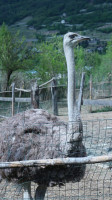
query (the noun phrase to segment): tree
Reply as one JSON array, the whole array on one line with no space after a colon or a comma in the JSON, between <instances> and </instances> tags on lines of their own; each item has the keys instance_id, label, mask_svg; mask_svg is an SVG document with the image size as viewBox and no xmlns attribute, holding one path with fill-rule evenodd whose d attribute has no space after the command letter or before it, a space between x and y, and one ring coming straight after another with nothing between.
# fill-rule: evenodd
<instances>
[{"instance_id":1,"label":"tree","mask_svg":"<svg viewBox=\"0 0 112 200\"><path fill-rule=\"evenodd\" d=\"M51 39L45 42L38 43L37 48L39 53L37 58L35 58L35 60L38 59L38 64L36 64L34 69L36 73L31 76L37 76L40 83L42 83L50 79L55 76L56 77L58 77L60 74L60 77L64 78L64 84L66 80L65 79L67 73L67 69L66 65L65 60L63 49L63 45L62 38L56 36ZM86 73L86 82L88 82L90 77L90 74L92 74L94 78L95 78L99 68L101 61L101 55L97 52L88 52L81 46L77 46L74 51L76 66L77 81L76 85L78 86L80 83L79 84L80 77L83 71L87 72Z\"/></svg>"},{"instance_id":2,"label":"tree","mask_svg":"<svg viewBox=\"0 0 112 200\"><path fill-rule=\"evenodd\" d=\"M96 80L97 75L99 72L99 67L101 63L101 60L102 56L97 52L93 52L89 51L89 52L85 50L82 46L77 46L77 48L75 48L75 57L76 67L77 77L78 75L81 76L82 71L86 72L86 78L85 76L86 80L85 80L87 84L90 78L90 74L92 74L94 80L95 78Z\"/></svg>"},{"instance_id":3,"label":"tree","mask_svg":"<svg viewBox=\"0 0 112 200\"><path fill-rule=\"evenodd\" d=\"M101 55L101 61L98 67L95 72L96 72L96 76L95 74L96 80L100 81L111 80L112 80L112 37L111 39L107 44L106 53L103 55Z\"/></svg>"},{"instance_id":4,"label":"tree","mask_svg":"<svg viewBox=\"0 0 112 200\"><path fill-rule=\"evenodd\" d=\"M60 75L62 77L66 74L67 70L66 69L65 59L63 49L63 45L62 38L56 36L54 37L48 41L40 43L37 45L37 49L39 49L38 59L39 59L38 65L36 65L35 70L37 73L37 75L40 80L40 82L44 82L52 78L53 77L58 77Z\"/></svg>"},{"instance_id":5,"label":"tree","mask_svg":"<svg viewBox=\"0 0 112 200\"><path fill-rule=\"evenodd\" d=\"M75 62L76 66L76 71L80 73L82 73L83 69L85 65L85 51L83 47L79 46L77 46L74 50L75 56L75 60L76 64Z\"/></svg>"},{"instance_id":6,"label":"tree","mask_svg":"<svg viewBox=\"0 0 112 200\"><path fill-rule=\"evenodd\" d=\"M85 67L86 72L86 76L88 77L86 77L89 81L90 78L91 73L94 81L95 81L97 76L98 76L97 73L99 73L99 65L100 67L102 57L101 54L100 54L96 51L97 52L93 51L95 52L85 52L85 63L86 69Z\"/></svg>"},{"instance_id":7,"label":"tree","mask_svg":"<svg viewBox=\"0 0 112 200\"><path fill-rule=\"evenodd\" d=\"M12 74L14 71L23 70L23 71L27 70L33 66L32 63L31 56L25 43L23 38L21 39L19 39L19 33L17 33L14 35L12 35L10 31L9 31L7 26L3 23L3 24L0 29L0 67L1 71L6 73L6 89L5 87L6 91L9 85L10 79L10 78Z\"/></svg>"}]
</instances>

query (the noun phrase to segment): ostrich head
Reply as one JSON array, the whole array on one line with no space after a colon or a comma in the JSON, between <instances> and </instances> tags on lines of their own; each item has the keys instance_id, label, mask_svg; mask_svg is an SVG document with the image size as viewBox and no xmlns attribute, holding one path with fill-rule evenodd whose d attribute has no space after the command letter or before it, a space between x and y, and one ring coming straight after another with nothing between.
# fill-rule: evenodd
<instances>
[{"instance_id":1,"label":"ostrich head","mask_svg":"<svg viewBox=\"0 0 112 200\"><path fill-rule=\"evenodd\" d=\"M73 48L74 46L80 42L85 40L89 40L91 38L84 36L82 36L76 33L72 32L67 32L69 33L65 34L64 39L64 46L69 46Z\"/></svg>"}]
</instances>

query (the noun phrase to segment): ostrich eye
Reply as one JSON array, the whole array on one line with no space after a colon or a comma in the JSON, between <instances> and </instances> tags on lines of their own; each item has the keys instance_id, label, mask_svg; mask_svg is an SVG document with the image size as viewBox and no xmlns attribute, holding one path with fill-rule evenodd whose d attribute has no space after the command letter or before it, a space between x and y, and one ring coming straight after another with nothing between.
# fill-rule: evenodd
<instances>
[{"instance_id":1,"label":"ostrich eye","mask_svg":"<svg viewBox=\"0 0 112 200\"><path fill-rule=\"evenodd\" d=\"M76 35L69 35L70 39L73 39L75 36Z\"/></svg>"},{"instance_id":2,"label":"ostrich eye","mask_svg":"<svg viewBox=\"0 0 112 200\"><path fill-rule=\"evenodd\" d=\"M77 34L76 34L72 34L74 35L69 35L70 39L74 39L76 35L77 37Z\"/></svg>"}]
</instances>

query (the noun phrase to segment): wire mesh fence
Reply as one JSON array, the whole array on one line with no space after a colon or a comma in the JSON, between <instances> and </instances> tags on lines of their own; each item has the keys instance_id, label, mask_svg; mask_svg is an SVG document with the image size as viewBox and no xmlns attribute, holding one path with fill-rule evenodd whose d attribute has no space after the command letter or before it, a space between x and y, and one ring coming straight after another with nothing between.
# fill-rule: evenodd
<instances>
[{"instance_id":1,"label":"wire mesh fence","mask_svg":"<svg viewBox=\"0 0 112 200\"><path fill-rule=\"evenodd\" d=\"M112 87L111 89L112 82L111 81L107 81L105 82L101 82L97 83L93 82L92 84L93 92L94 96L93 94L93 98L107 98L112 97Z\"/></svg>"},{"instance_id":2,"label":"wire mesh fence","mask_svg":"<svg viewBox=\"0 0 112 200\"><path fill-rule=\"evenodd\" d=\"M112 155L112 119L105 120L83 121L83 140L81 141L73 140L73 134L72 137L72 141L70 141L70 134L67 123L60 124L60 122L53 119L57 123L50 124L46 123L41 119L39 123L35 122L34 125L29 117L28 119L28 113L23 113L18 115L17 120L11 121L12 129L7 123L7 128L3 122L1 129L5 126L3 135L7 132L2 148L5 150L4 157L1 154L2 161L11 160L25 160L34 158L38 159L51 158L51 159L59 157L63 158L67 156L72 157L95 156ZM9 169L0 169L4 175L2 173L2 180L0 184L0 200L20 200L24 199L24 186L30 182L31 181L31 192L33 197L38 184L47 185L45 197L44 199L55 200L70 200L112 200L112 161L108 162L102 162L91 164L73 164L49 166L28 167ZM17 177L19 177L19 183L16 182ZM22 139L21 141L20 137L23 133ZM73 148L69 147L71 142L72 147ZM37 177L35 173L37 169ZM35 120L34 116L31 117ZM73 131L74 126L72 126ZM58 144L56 143L58 140Z\"/></svg>"},{"instance_id":3,"label":"wire mesh fence","mask_svg":"<svg viewBox=\"0 0 112 200\"><path fill-rule=\"evenodd\" d=\"M91 82L91 84L89 84L84 87L83 98L86 99L94 100L96 99L100 99L100 100L97 104L97 102L91 104L90 102L89 102L81 108L85 111L83 112L94 112L103 110L104 111L110 111L112 106L111 99L112 99L112 95L111 82L105 82L97 83ZM53 85L51 84L53 83L48 81L48 84L43 84L42 88L39 88L39 108L41 108L47 110L51 113L53 113L53 108L52 91ZM67 115L67 85L64 85L60 84L60 80L57 80L57 85L55 86L57 95L57 99L58 115ZM21 97L21 99L24 98L26 99L26 102L17 101L16 100L14 105L15 114L28 109L31 108L31 104L30 100L27 100L28 97L30 99L31 96L30 91L26 93L25 91L15 91L15 97L16 99ZM10 98L10 101L5 99L5 101L2 101L0 98L0 115L3 116L11 116L12 114L12 103ZM10 97L11 99L11 92L13 91L8 91L10 92L0 93L0 96L6 95L4 96L8 98ZM79 86L80 84L77 85L76 94L76 98L78 98L79 90ZM107 100L108 97L108 102L106 102ZM110 103L109 101L110 99Z\"/></svg>"}]
</instances>

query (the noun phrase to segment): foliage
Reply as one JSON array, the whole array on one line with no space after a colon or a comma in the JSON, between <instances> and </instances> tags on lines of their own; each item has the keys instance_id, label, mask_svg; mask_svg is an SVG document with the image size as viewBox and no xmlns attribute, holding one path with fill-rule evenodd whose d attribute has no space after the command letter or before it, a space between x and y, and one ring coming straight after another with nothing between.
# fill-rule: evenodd
<instances>
[{"instance_id":1,"label":"foliage","mask_svg":"<svg viewBox=\"0 0 112 200\"><path fill-rule=\"evenodd\" d=\"M46 41L44 37L37 35L39 41L35 49L27 45L24 39L20 40L18 32L14 37L10 32L4 23L0 29L0 70L7 72L7 85L9 85L10 78L12 73L16 71L21 71L26 72L23 74L27 74L30 79L34 78L38 78L38 82L42 83L50 79L55 76L56 77L66 77L67 72L64 54L63 50L63 46L62 37L57 36L53 36ZM84 48L85 44L82 44L74 49L75 57L76 68L76 72L80 75L84 70L86 73L86 81L88 82L91 73L94 79L98 81L103 79L110 78L112 69L112 40L108 43L106 53L105 55L101 55L97 52L88 51Z\"/></svg>"},{"instance_id":2,"label":"foliage","mask_svg":"<svg viewBox=\"0 0 112 200\"><path fill-rule=\"evenodd\" d=\"M32 75L34 76L35 75L38 77L39 81L43 83L44 82L50 79L55 76L59 77L63 77L62 78L67 76L67 69L65 61L65 58L63 50L63 45L62 38L58 36L56 36L52 38L45 42L38 43L37 48L38 49L40 53L39 53L37 58L38 60L38 65L36 65L35 70L36 73ZM86 83L88 82L90 78L90 74L94 75L93 76L93 79L95 79L98 72L99 67L101 63L102 56L97 52L90 52L86 51L86 49L82 47L82 45L78 46L74 48L75 61L75 65L77 76L80 77L82 72L86 72Z\"/></svg>"},{"instance_id":3,"label":"foliage","mask_svg":"<svg viewBox=\"0 0 112 200\"><path fill-rule=\"evenodd\" d=\"M64 76L64 80L67 75L67 70L64 53L63 50L63 43L62 38L58 36L51 37L48 41L40 42L37 44L38 53L39 51L38 56L35 57L35 62L34 73L29 73L30 78L38 78L38 82L41 83L42 83L52 78L53 77L60 77L63 79ZM87 52L86 49L81 46L77 46L74 50L75 58L75 64L76 72L80 78L81 73L84 71L86 72L86 82L88 82L91 74L92 74L94 78L96 76L96 72L101 62L101 55L96 52ZM37 62L36 60L37 58Z\"/></svg>"},{"instance_id":4,"label":"foliage","mask_svg":"<svg viewBox=\"0 0 112 200\"><path fill-rule=\"evenodd\" d=\"M0 67L1 71L2 71L6 72L7 76L6 83L6 88L9 84L10 78L13 72L19 70L24 70L22 71L28 70L31 66L32 62L31 57L29 54L29 52L25 45L24 39L20 40L21 39L18 39L19 34L17 33L15 36L10 33L6 25L4 24L3 24L0 29Z\"/></svg>"},{"instance_id":5,"label":"foliage","mask_svg":"<svg viewBox=\"0 0 112 200\"><path fill-rule=\"evenodd\" d=\"M81 74L83 71L86 72L86 82L88 82L90 78L90 74L94 75L93 76L94 79L96 75L96 72L101 62L101 55L97 52L89 52L81 46L76 46L78 47L74 49L75 55L75 56L76 72L81 75Z\"/></svg>"},{"instance_id":6,"label":"foliage","mask_svg":"<svg viewBox=\"0 0 112 200\"><path fill-rule=\"evenodd\" d=\"M103 79L104 80L109 80L111 79L112 81L112 37L111 40L108 42L106 51L105 55L102 56L102 58L101 63L99 67L96 71L96 77L99 81Z\"/></svg>"},{"instance_id":7,"label":"foliage","mask_svg":"<svg viewBox=\"0 0 112 200\"><path fill-rule=\"evenodd\" d=\"M12 24L26 17L27 16L32 16L32 18L28 24L28 25L33 26L37 28L41 28L41 25L46 24L44 25L50 26L54 21L59 22L64 18L66 22L74 25L75 24L83 24L83 25L80 29L91 29L96 26L97 26L98 23L111 22L112 16L112 9L111 0L107 0L106 2L103 0L96 0L92 1L88 0L81 1L83 0L59 0L55 1L51 0L42 0L44 1L36 0L18 0L1 0L0 3L0 24L4 22L8 24ZM63 17L63 13L67 13L65 17ZM63 27L59 27L60 30L61 29Z\"/></svg>"},{"instance_id":8,"label":"foliage","mask_svg":"<svg viewBox=\"0 0 112 200\"><path fill-rule=\"evenodd\" d=\"M38 43L37 48L38 50L39 48L38 60L39 60L38 65L35 66L35 70L39 79L42 83L52 78L53 77L59 77L59 76L63 77L66 73L65 58L64 58L62 42L62 38L55 36L48 41L40 43Z\"/></svg>"},{"instance_id":9,"label":"foliage","mask_svg":"<svg viewBox=\"0 0 112 200\"><path fill-rule=\"evenodd\" d=\"M36 35L37 40L38 38L38 42L44 42L46 37L45 35L37 34Z\"/></svg>"},{"instance_id":10,"label":"foliage","mask_svg":"<svg viewBox=\"0 0 112 200\"><path fill-rule=\"evenodd\" d=\"M85 55L84 48L80 46L77 46L74 50L75 55L75 59L76 71L79 71L77 72L82 73L83 69L85 65Z\"/></svg>"},{"instance_id":11,"label":"foliage","mask_svg":"<svg viewBox=\"0 0 112 200\"><path fill-rule=\"evenodd\" d=\"M97 109L93 111L90 112L94 113L103 112L108 112L112 111L112 107L106 106L100 109Z\"/></svg>"},{"instance_id":12,"label":"foliage","mask_svg":"<svg viewBox=\"0 0 112 200\"><path fill-rule=\"evenodd\" d=\"M86 66L90 68L86 69L87 74L89 77L91 73L94 78L95 78L97 70L98 70L99 66L101 63L102 56L97 52L90 52L86 51L85 54L85 56Z\"/></svg>"},{"instance_id":13,"label":"foliage","mask_svg":"<svg viewBox=\"0 0 112 200\"><path fill-rule=\"evenodd\" d=\"M108 27L97 29L101 32L106 33L111 33L112 31L112 26Z\"/></svg>"},{"instance_id":14,"label":"foliage","mask_svg":"<svg viewBox=\"0 0 112 200\"><path fill-rule=\"evenodd\" d=\"M68 29L64 24L58 23L54 25L48 27L49 30L58 30L59 31L59 35L62 34L66 34L64 33L68 32Z\"/></svg>"}]
</instances>

